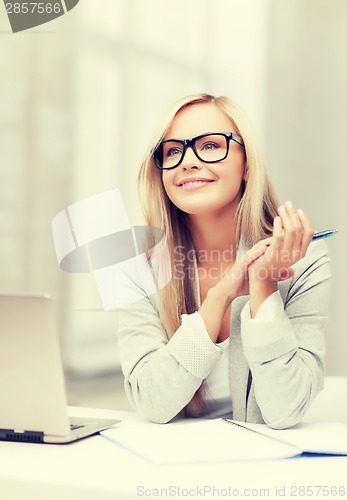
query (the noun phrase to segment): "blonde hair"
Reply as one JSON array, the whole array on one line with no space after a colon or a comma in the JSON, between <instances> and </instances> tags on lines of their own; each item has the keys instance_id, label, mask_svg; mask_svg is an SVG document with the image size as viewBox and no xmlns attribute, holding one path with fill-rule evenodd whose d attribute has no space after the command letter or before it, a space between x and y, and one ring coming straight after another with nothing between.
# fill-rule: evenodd
<instances>
[{"instance_id":1,"label":"blonde hair","mask_svg":"<svg viewBox=\"0 0 347 500\"><path fill-rule=\"evenodd\" d=\"M238 206L236 216L236 230L237 242L242 235L243 240L247 246L251 246L272 233L273 218L277 215L278 201L269 180L266 168L261 156L257 140L244 111L234 102L225 96L217 97L203 93L189 96L182 99L175 104L160 125L146 154L139 173L138 183L140 198L146 223L148 226L161 228L166 238L166 242L171 261L172 273L172 278L168 285L159 291L160 295L160 317L169 338L173 335L180 325L181 315L195 312L198 308L195 291L197 286L196 279L193 272L195 265L186 258L178 265L175 253L179 247L186 256L194 248L189 229L189 221L187 215L173 204L166 194L162 180L162 172L154 166L153 153L160 143L178 112L184 108L202 103L212 103L223 111L235 128L235 132L243 138L245 149L245 157L247 173L247 180L244 184L242 197Z\"/></svg>"}]
</instances>

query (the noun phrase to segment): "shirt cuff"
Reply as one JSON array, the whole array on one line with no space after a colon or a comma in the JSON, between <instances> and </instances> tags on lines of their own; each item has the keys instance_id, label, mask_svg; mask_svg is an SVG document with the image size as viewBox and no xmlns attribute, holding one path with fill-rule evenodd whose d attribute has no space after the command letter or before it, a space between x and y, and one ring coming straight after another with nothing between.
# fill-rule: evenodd
<instances>
[{"instance_id":1,"label":"shirt cuff","mask_svg":"<svg viewBox=\"0 0 347 500\"><path fill-rule=\"evenodd\" d=\"M222 355L222 349L214 344L210 338L206 329L205 323L199 313L195 312L194 314L182 314L182 324L171 338L167 344L168 351L188 372L204 380L212 370Z\"/></svg>"},{"instance_id":2,"label":"shirt cuff","mask_svg":"<svg viewBox=\"0 0 347 500\"><path fill-rule=\"evenodd\" d=\"M249 304L249 302L245 305L241 313L241 334L244 353L249 362L265 362L278 357L298 347L298 343L290 321L285 312L283 303L279 290L268 297L259 308L254 318L251 318Z\"/></svg>"}]
</instances>

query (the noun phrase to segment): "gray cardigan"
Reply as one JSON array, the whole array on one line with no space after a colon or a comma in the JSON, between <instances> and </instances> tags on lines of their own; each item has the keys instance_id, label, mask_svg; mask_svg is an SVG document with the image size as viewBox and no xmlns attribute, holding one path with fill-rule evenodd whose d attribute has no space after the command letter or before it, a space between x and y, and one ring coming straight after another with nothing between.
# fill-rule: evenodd
<instances>
[{"instance_id":1,"label":"gray cardigan","mask_svg":"<svg viewBox=\"0 0 347 500\"><path fill-rule=\"evenodd\" d=\"M229 365L230 396L233 410L232 418L242 421L265 423L274 428L286 428L294 425L301 420L314 398L323 386L324 372L325 338L330 278L329 258L326 243L320 240L311 244L305 257L293 266L295 273L293 278L279 283L279 290L265 301L254 319L247 317L248 296L240 296L233 301L230 326ZM185 416L199 416L199 411L191 401L195 393L220 358L222 351L208 336L204 322L198 312L188 315L182 315L182 324L169 341L158 316L158 294L147 295L142 285L132 278L124 277L126 286L138 300L120 310L118 334L122 369L125 379L125 391L130 402L145 418L158 423L168 423L185 408ZM271 305L265 304L270 299Z\"/></svg>"}]
</instances>

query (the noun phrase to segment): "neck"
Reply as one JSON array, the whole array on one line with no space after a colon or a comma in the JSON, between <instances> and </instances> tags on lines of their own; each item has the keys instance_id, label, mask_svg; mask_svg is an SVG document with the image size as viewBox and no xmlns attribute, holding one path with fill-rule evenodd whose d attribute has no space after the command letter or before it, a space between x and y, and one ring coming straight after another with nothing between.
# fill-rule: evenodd
<instances>
[{"instance_id":1,"label":"neck","mask_svg":"<svg viewBox=\"0 0 347 500\"><path fill-rule=\"evenodd\" d=\"M212 263L216 260L220 260L221 256L224 255L226 259L230 259L231 256L236 257L237 242L236 239L236 233L235 210L231 208L222 212L199 215L190 215L189 218L191 231L195 248L197 252L198 260L202 264ZM203 256L205 256L205 261L203 261Z\"/></svg>"}]
</instances>

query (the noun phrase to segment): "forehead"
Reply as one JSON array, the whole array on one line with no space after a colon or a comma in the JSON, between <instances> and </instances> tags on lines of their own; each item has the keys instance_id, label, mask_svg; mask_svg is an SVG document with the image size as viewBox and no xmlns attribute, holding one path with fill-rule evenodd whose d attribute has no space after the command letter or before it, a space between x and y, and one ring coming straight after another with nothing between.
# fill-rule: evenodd
<instances>
[{"instance_id":1,"label":"forehead","mask_svg":"<svg viewBox=\"0 0 347 500\"><path fill-rule=\"evenodd\" d=\"M214 132L225 132L234 131L234 128L230 119L220 108L213 103L199 103L184 108L177 113L168 130L165 135L165 139L175 138L176 139L185 139L194 137L205 133Z\"/></svg>"}]
</instances>

